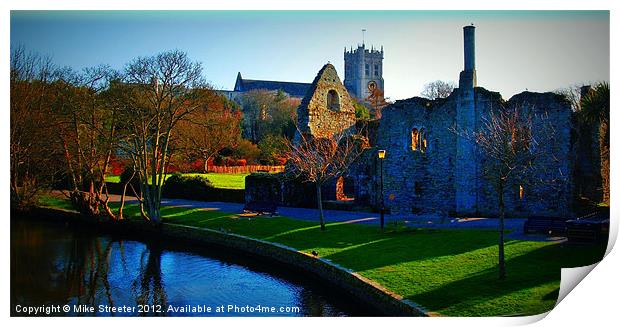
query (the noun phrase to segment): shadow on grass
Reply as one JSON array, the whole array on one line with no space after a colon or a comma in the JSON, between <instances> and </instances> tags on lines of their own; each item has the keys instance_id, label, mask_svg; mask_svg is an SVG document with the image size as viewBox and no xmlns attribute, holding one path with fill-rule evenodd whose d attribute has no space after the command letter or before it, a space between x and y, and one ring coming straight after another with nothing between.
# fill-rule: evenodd
<instances>
[{"instance_id":1,"label":"shadow on grass","mask_svg":"<svg viewBox=\"0 0 620 327\"><path fill-rule=\"evenodd\" d=\"M497 277L497 232L490 230L452 230L402 229L381 231L375 226L329 223L326 231L321 231L317 223L277 217L234 218L233 214L197 211L186 208L176 208L166 212L171 222L215 229L222 228L230 232L266 240L290 246L306 252L317 251L319 256L330 260L352 270L357 271L430 310L449 315L512 315L540 313L551 309L556 301L554 290L559 286L560 268L591 264L601 258L605 247L587 246L571 246L564 244L517 241L507 241L507 280L499 281Z\"/></svg>"},{"instance_id":2,"label":"shadow on grass","mask_svg":"<svg viewBox=\"0 0 620 327\"><path fill-rule=\"evenodd\" d=\"M345 222L327 223L327 231L321 231L317 223L280 217L239 217L233 214L178 207L162 208L163 221L174 223L226 231L286 245L307 252L317 251L319 256L336 262L356 271L360 271L437 257L453 256L492 246L497 243L497 233L492 231L433 230L389 227L383 232L376 226L349 224Z\"/></svg>"},{"instance_id":3,"label":"shadow on grass","mask_svg":"<svg viewBox=\"0 0 620 327\"><path fill-rule=\"evenodd\" d=\"M332 261L344 264L356 271L362 271L420 260L426 260L438 257L453 256L486 248L497 244L497 233L490 231L476 231L444 230L438 231L421 229L410 232L397 232L380 234L383 242L379 243L369 243L359 246L350 247L326 257Z\"/></svg>"},{"instance_id":4,"label":"shadow on grass","mask_svg":"<svg viewBox=\"0 0 620 327\"><path fill-rule=\"evenodd\" d=\"M599 260L604 252L604 248L597 245L577 248L560 244L551 244L506 260L507 278L499 281L497 265L459 280L444 284L434 289L418 294L411 294L404 296L410 300L423 304L427 309L451 315L466 312L470 309L480 315L521 315L538 314L552 309L557 299L561 268L589 265Z\"/></svg>"},{"instance_id":5,"label":"shadow on grass","mask_svg":"<svg viewBox=\"0 0 620 327\"><path fill-rule=\"evenodd\" d=\"M435 230L387 227L384 233L376 226L339 223L327 223L327 231L320 231L318 223L278 217L240 217L235 214L184 207L162 207L163 222L220 230L283 244L306 252L317 251L318 255L360 273L408 299L421 304L428 309L448 315L507 315L540 313L551 309L556 301L560 277L560 268L588 265L600 260L605 250L605 245L576 245L513 240L506 243L507 257L507 280L499 281L497 277L497 232L489 230ZM139 208L137 204L129 204L124 207L127 219L140 219Z\"/></svg>"}]
</instances>

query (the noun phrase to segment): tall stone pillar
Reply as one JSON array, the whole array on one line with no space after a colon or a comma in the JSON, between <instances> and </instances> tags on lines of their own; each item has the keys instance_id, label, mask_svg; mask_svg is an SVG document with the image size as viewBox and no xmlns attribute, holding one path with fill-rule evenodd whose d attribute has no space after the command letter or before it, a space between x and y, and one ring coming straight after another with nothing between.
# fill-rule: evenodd
<instances>
[{"instance_id":1,"label":"tall stone pillar","mask_svg":"<svg viewBox=\"0 0 620 327\"><path fill-rule=\"evenodd\" d=\"M476 76L475 61L475 26L471 25L463 27L464 37L464 70L460 73L459 86L461 88L472 88L477 86Z\"/></svg>"},{"instance_id":2,"label":"tall stone pillar","mask_svg":"<svg viewBox=\"0 0 620 327\"><path fill-rule=\"evenodd\" d=\"M458 215L472 215L477 213L477 193L478 185L477 158L475 145L473 141L461 136L457 136L457 148L455 168L456 211ZM470 133L476 130L476 122L477 112L475 103L474 90L476 83L475 58L475 27L472 25L463 27L464 35L464 69L460 74L457 106L456 111L456 122L458 130Z\"/></svg>"}]
</instances>

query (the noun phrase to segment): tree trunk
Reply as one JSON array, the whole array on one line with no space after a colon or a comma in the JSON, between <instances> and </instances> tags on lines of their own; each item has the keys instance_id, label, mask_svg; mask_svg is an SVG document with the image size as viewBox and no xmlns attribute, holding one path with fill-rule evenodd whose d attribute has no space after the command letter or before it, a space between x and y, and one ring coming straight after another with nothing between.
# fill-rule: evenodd
<instances>
[{"instance_id":1,"label":"tree trunk","mask_svg":"<svg viewBox=\"0 0 620 327\"><path fill-rule=\"evenodd\" d=\"M10 199L15 201L16 205L21 206L22 202L22 198L19 193L18 181L17 172L11 182L12 191L14 192L10 195L13 197ZM13 205L13 201L12 200L11 205Z\"/></svg>"},{"instance_id":2,"label":"tree trunk","mask_svg":"<svg viewBox=\"0 0 620 327\"><path fill-rule=\"evenodd\" d=\"M321 185L320 183L316 183L317 199L317 203L319 212L320 224L321 230L325 230L326 229L324 219L323 209L322 204L321 189Z\"/></svg>"},{"instance_id":3,"label":"tree trunk","mask_svg":"<svg viewBox=\"0 0 620 327\"><path fill-rule=\"evenodd\" d=\"M132 174L130 178L126 180L123 186L123 190L121 195L119 211L118 216L118 220L122 220L123 218L123 211L127 188L133 179L135 175L135 166L132 170ZM135 189L134 192L135 194Z\"/></svg>"},{"instance_id":4,"label":"tree trunk","mask_svg":"<svg viewBox=\"0 0 620 327\"><path fill-rule=\"evenodd\" d=\"M147 213L147 209L145 209L145 204L148 200L146 195L149 190L148 189L148 183L146 179L146 177L143 181L141 176L140 185L140 210L141 216L146 222L151 221L151 220ZM135 194L135 189L134 192Z\"/></svg>"},{"instance_id":5,"label":"tree trunk","mask_svg":"<svg viewBox=\"0 0 620 327\"><path fill-rule=\"evenodd\" d=\"M153 223L157 225L161 223L161 216L159 203L159 199L157 196L159 193L157 186L151 185L148 187L150 196L148 197L144 197L146 204L146 213L148 214L149 220Z\"/></svg>"},{"instance_id":6,"label":"tree trunk","mask_svg":"<svg viewBox=\"0 0 620 327\"><path fill-rule=\"evenodd\" d=\"M106 199L104 200L102 205L108 216L108 217L114 221L118 221L118 217L114 215L113 211L112 210L109 206L109 201L110 199L108 194L106 192Z\"/></svg>"},{"instance_id":7,"label":"tree trunk","mask_svg":"<svg viewBox=\"0 0 620 327\"><path fill-rule=\"evenodd\" d=\"M140 210L141 216L146 222L150 221L150 219L145 211L144 206L144 202L142 201L140 201Z\"/></svg>"},{"instance_id":8,"label":"tree trunk","mask_svg":"<svg viewBox=\"0 0 620 327\"><path fill-rule=\"evenodd\" d=\"M499 216L499 255L498 253L499 259L499 279L501 280L505 279L506 275L505 266L504 243L504 223L505 215L504 192L504 188L503 181L500 181L499 192L499 207L500 211Z\"/></svg>"},{"instance_id":9,"label":"tree trunk","mask_svg":"<svg viewBox=\"0 0 620 327\"><path fill-rule=\"evenodd\" d=\"M118 214L118 220L123 220L123 213L125 198L127 186L127 184L126 183L123 187L123 189L120 200L120 204Z\"/></svg>"},{"instance_id":10,"label":"tree trunk","mask_svg":"<svg viewBox=\"0 0 620 327\"><path fill-rule=\"evenodd\" d=\"M602 120L599 127L599 137L600 157L601 173L603 197L603 202L608 205L610 204L610 186L609 182L610 172L610 151L609 122L604 120Z\"/></svg>"}]
</instances>

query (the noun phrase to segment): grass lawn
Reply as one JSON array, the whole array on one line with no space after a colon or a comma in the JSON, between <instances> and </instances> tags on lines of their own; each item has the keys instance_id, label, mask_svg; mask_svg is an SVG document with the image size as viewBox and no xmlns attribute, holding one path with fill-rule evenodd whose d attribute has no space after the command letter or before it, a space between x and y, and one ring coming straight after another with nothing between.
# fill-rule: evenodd
<instances>
[{"instance_id":1,"label":"grass lawn","mask_svg":"<svg viewBox=\"0 0 620 327\"><path fill-rule=\"evenodd\" d=\"M105 182L110 183L120 183L120 175L106 175L105 179Z\"/></svg>"},{"instance_id":2,"label":"grass lawn","mask_svg":"<svg viewBox=\"0 0 620 327\"><path fill-rule=\"evenodd\" d=\"M229 189L245 189L245 177L249 175L248 173L210 173L206 174L202 173L189 173L183 175L195 176L199 176L206 177L212 183L214 187L218 188ZM120 183L120 176L112 175L108 175L105 179L106 182L116 183ZM165 178L169 177L172 174L167 174Z\"/></svg>"},{"instance_id":3,"label":"grass lawn","mask_svg":"<svg viewBox=\"0 0 620 327\"><path fill-rule=\"evenodd\" d=\"M507 280L499 281L497 277L497 232L489 230L442 230L399 228L388 227L382 234L377 226L370 226L340 223L327 223L327 231L320 231L318 223L296 220L283 217L241 217L223 212L165 206L162 210L165 222L215 229L223 228L230 232L290 246L307 253L317 251L319 256L353 270L373 280L434 312L450 316L484 316L538 314L552 309L556 302L560 283L560 268L587 265L600 260L605 250L605 246L589 245L579 245L510 240L506 242ZM128 206L125 213L138 217L137 206ZM57 199L52 205L59 205Z\"/></svg>"}]
</instances>

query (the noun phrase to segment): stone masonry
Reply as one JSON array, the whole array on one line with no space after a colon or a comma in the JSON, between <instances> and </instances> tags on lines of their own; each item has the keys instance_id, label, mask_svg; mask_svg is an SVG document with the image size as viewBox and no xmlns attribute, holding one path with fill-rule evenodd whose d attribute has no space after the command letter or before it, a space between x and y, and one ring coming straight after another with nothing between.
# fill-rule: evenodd
<instances>
[{"instance_id":1,"label":"stone masonry","mask_svg":"<svg viewBox=\"0 0 620 327\"><path fill-rule=\"evenodd\" d=\"M383 46L380 51L373 48L369 49L365 48L365 44L361 44L355 49L351 48L350 51L344 50L345 72L345 77L344 84L352 96L362 100L366 99L370 95L369 84L374 83L379 89L384 90L383 67L383 59L384 57Z\"/></svg>"},{"instance_id":2,"label":"stone masonry","mask_svg":"<svg viewBox=\"0 0 620 327\"><path fill-rule=\"evenodd\" d=\"M327 64L320 70L297 111L300 132L317 137L326 137L338 132L361 132L367 134L371 146L350 169L345 179L357 205L378 208L381 202L381 166L383 170L383 198L386 207L392 214L444 216L496 216L498 212L498 199L495 183L483 174L490 160L474 142L459 135L457 131L479 131L491 111L503 108L515 108L521 112L530 113L534 116L532 134L536 138L540 138L542 117L553 126L554 134L536 145L549 154L538 165L544 167L525 180L513 180L506 187L504 196L507 216L572 216L575 194L590 191L583 185L583 175L596 169L580 163L577 159L589 157L578 153L593 143L590 137L584 141L575 138L576 130L588 129L575 124L575 116L568 101L555 93L522 92L505 101L500 94L477 86L475 63L475 26L465 26L464 31L464 69L460 74L459 85L449 97L433 100L417 97L397 101L384 109L380 120L356 124L354 106L346 88L341 82L333 65ZM246 199L256 200L267 195L282 205L313 205L304 187L282 180L271 180L267 193L256 180L246 186ZM335 200L336 181L324 185L324 200ZM376 156L379 149L386 150L387 154L382 164ZM528 183L529 179L555 181L554 183Z\"/></svg>"},{"instance_id":3,"label":"stone masonry","mask_svg":"<svg viewBox=\"0 0 620 327\"><path fill-rule=\"evenodd\" d=\"M351 98L347 90L341 82L333 65L328 63L321 68L311 85L307 95L304 98L297 110L298 124L299 132L311 135L315 137L328 137L336 133L350 131L355 125L355 109Z\"/></svg>"}]
</instances>

